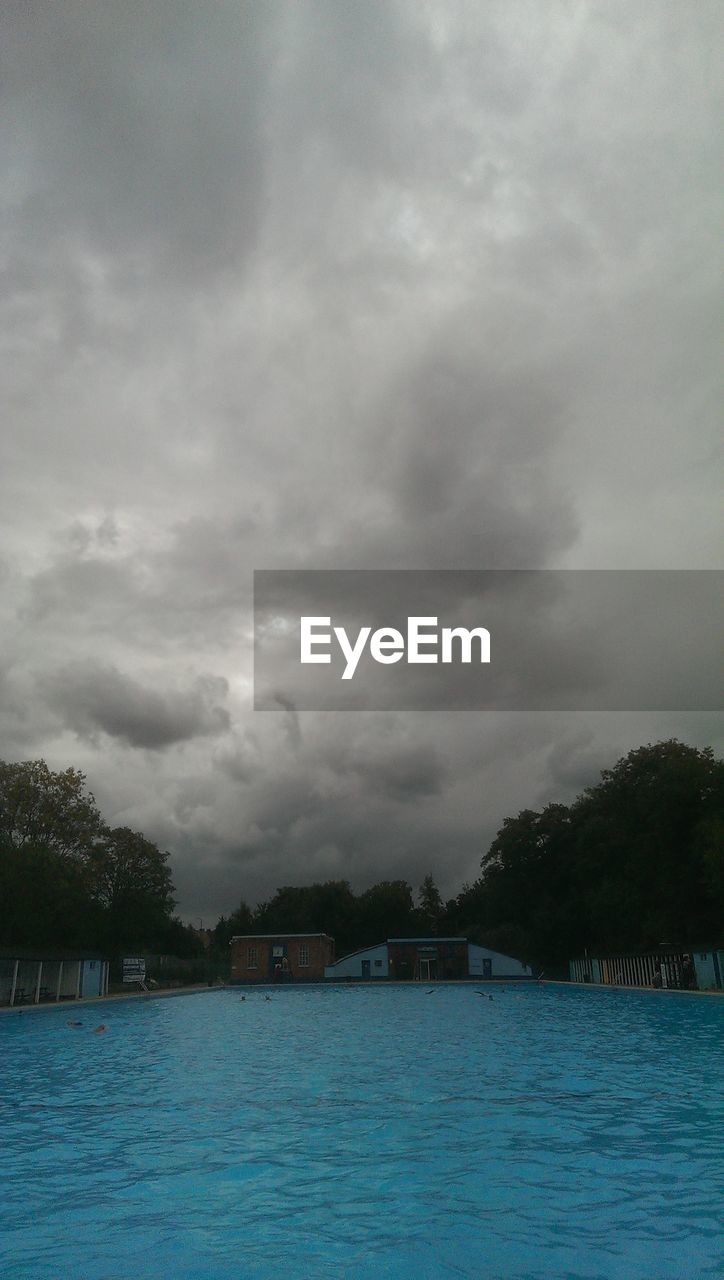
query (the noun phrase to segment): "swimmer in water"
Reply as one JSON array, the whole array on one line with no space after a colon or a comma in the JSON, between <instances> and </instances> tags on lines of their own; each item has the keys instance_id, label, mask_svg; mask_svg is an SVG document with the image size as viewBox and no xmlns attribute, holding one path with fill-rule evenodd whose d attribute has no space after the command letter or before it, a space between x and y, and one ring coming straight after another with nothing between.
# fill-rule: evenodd
<instances>
[{"instance_id":1,"label":"swimmer in water","mask_svg":"<svg viewBox=\"0 0 724 1280\"><path fill-rule=\"evenodd\" d=\"M105 1024L100 1024L94 1028L94 1033L102 1033L106 1032L107 1028Z\"/></svg>"},{"instance_id":2,"label":"swimmer in water","mask_svg":"<svg viewBox=\"0 0 724 1280\"><path fill-rule=\"evenodd\" d=\"M71 1027L79 1027L83 1025L82 1021L78 1020L66 1020L66 1026Z\"/></svg>"}]
</instances>

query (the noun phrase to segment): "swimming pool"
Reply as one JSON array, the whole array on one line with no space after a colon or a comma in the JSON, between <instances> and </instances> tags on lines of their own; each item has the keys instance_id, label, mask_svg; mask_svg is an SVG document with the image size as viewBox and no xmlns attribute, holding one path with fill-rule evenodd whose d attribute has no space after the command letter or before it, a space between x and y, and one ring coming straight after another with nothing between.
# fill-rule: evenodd
<instances>
[{"instance_id":1,"label":"swimming pool","mask_svg":"<svg viewBox=\"0 0 724 1280\"><path fill-rule=\"evenodd\" d=\"M283 989L218 992L6 1015L0 1018L3 1195L0 1273L4 1280L485 1280L698 1280L722 1274L720 1208L724 1171L720 1123L724 1001L676 994L541 986L491 988L492 1001L467 984L429 988L418 985ZM82 1018L79 1029L65 1026L67 1017ZM102 1020L108 1033L92 1034Z\"/></svg>"}]
</instances>

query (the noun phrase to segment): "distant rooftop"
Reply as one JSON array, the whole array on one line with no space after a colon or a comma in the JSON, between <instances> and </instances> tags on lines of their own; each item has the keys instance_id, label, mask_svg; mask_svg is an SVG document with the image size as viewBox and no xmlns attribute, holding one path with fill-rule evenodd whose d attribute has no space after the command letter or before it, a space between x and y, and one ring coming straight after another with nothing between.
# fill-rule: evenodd
<instances>
[{"instance_id":1,"label":"distant rooftop","mask_svg":"<svg viewBox=\"0 0 724 1280\"><path fill-rule=\"evenodd\" d=\"M0 959L52 962L58 961L99 960L105 959L104 952L88 950L82 948L60 949L52 947L47 948L41 947L2 947L0 951Z\"/></svg>"},{"instance_id":2,"label":"distant rooftop","mask_svg":"<svg viewBox=\"0 0 724 1280\"><path fill-rule=\"evenodd\" d=\"M402 937L388 938L386 943L426 943L430 944L437 943L467 943L467 937L442 937L436 936L434 937Z\"/></svg>"},{"instance_id":3,"label":"distant rooftop","mask_svg":"<svg viewBox=\"0 0 724 1280\"><path fill-rule=\"evenodd\" d=\"M288 933L276 932L274 933L256 934L234 935L230 940L230 944L236 941L256 939L259 940L267 939L312 938L331 938L331 935L322 932L308 933Z\"/></svg>"}]
</instances>

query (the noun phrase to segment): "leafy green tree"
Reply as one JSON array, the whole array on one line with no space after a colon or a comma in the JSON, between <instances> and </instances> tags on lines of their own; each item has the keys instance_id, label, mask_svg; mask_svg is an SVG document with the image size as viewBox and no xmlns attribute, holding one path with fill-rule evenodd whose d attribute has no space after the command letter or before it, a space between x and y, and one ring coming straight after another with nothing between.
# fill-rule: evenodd
<instances>
[{"instance_id":1,"label":"leafy green tree","mask_svg":"<svg viewBox=\"0 0 724 1280\"><path fill-rule=\"evenodd\" d=\"M428 873L418 891L418 913L420 920L421 933L437 936L444 932L445 908L438 888L432 875Z\"/></svg>"},{"instance_id":2,"label":"leafy green tree","mask_svg":"<svg viewBox=\"0 0 724 1280\"><path fill-rule=\"evenodd\" d=\"M73 768L54 773L42 759L13 763L0 762L0 939L6 945L101 948L111 954L119 950L139 949L195 955L199 939L173 916L173 890L167 855L141 834L126 828L108 829L86 785L85 775Z\"/></svg>"},{"instance_id":3,"label":"leafy green tree","mask_svg":"<svg viewBox=\"0 0 724 1280\"><path fill-rule=\"evenodd\" d=\"M16 763L0 762L0 844L20 849L27 846L46 849L61 856L86 855L104 827L92 793L85 793L85 775L71 768L57 773L51 771L43 759Z\"/></svg>"},{"instance_id":4,"label":"leafy green tree","mask_svg":"<svg viewBox=\"0 0 724 1280\"><path fill-rule=\"evenodd\" d=\"M586 791L572 810L577 839L579 895L587 902L590 931L589 945L614 947L655 946L664 939L681 946L708 940L718 931L724 904L716 869L721 854L717 836L724 818L724 762L716 760L711 748L699 749L671 740L635 749L602 774L601 782Z\"/></svg>"},{"instance_id":5,"label":"leafy green tree","mask_svg":"<svg viewBox=\"0 0 724 1280\"><path fill-rule=\"evenodd\" d=\"M221 916L211 934L211 950L215 956L223 960L228 958L228 948L232 937L253 934L256 930L253 912L246 902L242 900L237 909L228 917Z\"/></svg>"},{"instance_id":6,"label":"leafy green tree","mask_svg":"<svg viewBox=\"0 0 724 1280\"><path fill-rule=\"evenodd\" d=\"M338 953L343 954L356 946L357 926L355 897L347 881L330 881L302 887L288 886L280 888L269 902L260 904L254 914L254 932L275 932L302 933L326 932L335 938Z\"/></svg>"},{"instance_id":7,"label":"leafy green tree","mask_svg":"<svg viewBox=\"0 0 724 1280\"><path fill-rule=\"evenodd\" d=\"M0 762L0 938L4 945L33 946L93 946L99 917L93 897L88 858L104 827L92 795L85 793L85 775L73 769L54 774L42 759L13 763Z\"/></svg>"},{"instance_id":8,"label":"leafy green tree","mask_svg":"<svg viewBox=\"0 0 724 1280\"><path fill-rule=\"evenodd\" d=\"M714 814L703 819L696 832L696 836L701 856L702 883L705 899L711 904L712 926L711 937L715 934L713 919L724 920L724 817Z\"/></svg>"},{"instance_id":9,"label":"leafy green tree","mask_svg":"<svg viewBox=\"0 0 724 1280\"><path fill-rule=\"evenodd\" d=\"M415 936L418 923L414 905L411 886L404 880L380 881L358 897L358 931L357 948L372 945L391 937Z\"/></svg>"},{"instance_id":10,"label":"leafy green tree","mask_svg":"<svg viewBox=\"0 0 724 1280\"><path fill-rule=\"evenodd\" d=\"M284 886L277 889L275 895L270 901L259 904L254 916L255 932L298 933L315 931L313 923L314 919L313 898L309 887Z\"/></svg>"},{"instance_id":11,"label":"leafy green tree","mask_svg":"<svg viewBox=\"0 0 724 1280\"><path fill-rule=\"evenodd\" d=\"M543 955L548 963L564 963L572 943L571 927L576 916L569 914L571 833L569 809L562 805L551 805L541 812L524 810L515 818L507 818L482 861L482 876L473 886L466 886L457 901L454 916L459 931L474 940L533 963Z\"/></svg>"},{"instance_id":12,"label":"leafy green tree","mask_svg":"<svg viewBox=\"0 0 724 1280\"><path fill-rule=\"evenodd\" d=\"M174 903L171 876L167 863L169 856L141 834L126 827L107 830L101 842L97 842L90 855L93 895L103 912L103 931L106 944L114 948L152 949L169 924Z\"/></svg>"},{"instance_id":13,"label":"leafy green tree","mask_svg":"<svg viewBox=\"0 0 724 1280\"><path fill-rule=\"evenodd\" d=\"M180 918L172 916L160 930L154 943L154 947L160 954L177 957L181 959L206 958L206 950L200 936L194 928L182 922Z\"/></svg>"},{"instance_id":14,"label":"leafy green tree","mask_svg":"<svg viewBox=\"0 0 724 1280\"><path fill-rule=\"evenodd\" d=\"M53 851L27 844L20 848L8 846L0 850L0 940L4 946L65 948L72 947L95 947L100 927L100 914L93 898L87 865L78 858L62 857Z\"/></svg>"},{"instance_id":15,"label":"leafy green tree","mask_svg":"<svg viewBox=\"0 0 724 1280\"><path fill-rule=\"evenodd\" d=\"M515 818L507 818L482 861L481 879L461 892L454 910L459 930L471 938L535 963L563 970L567 960L585 949L610 951L657 946L663 939L685 947L717 937L724 908L724 878L721 835L724 825L724 763L716 760L710 748L699 750L673 740L635 749L602 774L601 782L585 791L571 806L549 805L541 813L525 809Z\"/></svg>"}]
</instances>

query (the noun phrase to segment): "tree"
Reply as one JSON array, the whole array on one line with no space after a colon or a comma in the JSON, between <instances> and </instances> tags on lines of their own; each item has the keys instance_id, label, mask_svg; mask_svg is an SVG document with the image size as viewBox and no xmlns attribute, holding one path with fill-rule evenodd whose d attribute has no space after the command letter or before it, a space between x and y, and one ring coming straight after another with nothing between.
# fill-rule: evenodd
<instances>
[{"instance_id":1,"label":"tree","mask_svg":"<svg viewBox=\"0 0 724 1280\"><path fill-rule=\"evenodd\" d=\"M192 945L181 923L172 921L173 891L167 854L142 835L127 828L107 828L92 796L86 789L84 774L72 768L54 773L43 760L0 764L0 936L6 945L102 948L110 952L123 948L162 950L172 938L187 948Z\"/></svg>"},{"instance_id":2,"label":"tree","mask_svg":"<svg viewBox=\"0 0 724 1280\"><path fill-rule=\"evenodd\" d=\"M716 760L710 748L699 750L673 740L635 749L602 774L600 783L586 790L570 807L554 804L539 812L524 810L515 818L507 818L481 862L481 879L457 898L456 919L468 936L531 961L562 970L570 957L582 953L585 948L610 951L657 946L664 938L684 947L715 938L724 908L724 876L720 838L724 823L724 763Z\"/></svg>"},{"instance_id":3,"label":"tree","mask_svg":"<svg viewBox=\"0 0 724 1280\"><path fill-rule=\"evenodd\" d=\"M564 805L552 804L541 812L524 810L515 818L507 818L481 862L482 874L479 881L459 896L456 915L468 937L523 959L562 965L577 942L571 933L578 916L569 910L571 854L571 834L570 811Z\"/></svg>"},{"instance_id":4,"label":"tree","mask_svg":"<svg viewBox=\"0 0 724 1280\"><path fill-rule=\"evenodd\" d=\"M724 762L716 760L711 748L697 749L673 740L637 748L602 773L601 782L586 791L574 807L578 857L579 886L588 903L591 945L607 944L620 949L634 945L655 946L664 939L683 946L709 939L718 931L724 904L717 882L717 834L724 819Z\"/></svg>"},{"instance_id":5,"label":"tree","mask_svg":"<svg viewBox=\"0 0 724 1280\"><path fill-rule=\"evenodd\" d=\"M331 881L302 887L288 886L280 888L269 902L260 904L254 914L254 931L300 933L326 932L335 938L338 952L342 954L356 947L356 904L355 897L347 881Z\"/></svg>"},{"instance_id":6,"label":"tree","mask_svg":"<svg viewBox=\"0 0 724 1280\"><path fill-rule=\"evenodd\" d=\"M161 954L177 957L181 959L206 958L206 951L202 939L193 927L184 923L176 916L171 916L154 940L154 948Z\"/></svg>"},{"instance_id":7,"label":"tree","mask_svg":"<svg viewBox=\"0 0 724 1280\"><path fill-rule=\"evenodd\" d=\"M104 826L92 795L85 793L85 775L73 769L54 774L42 759L13 763L0 762L0 938L5 945L32 946L88 946L94 943L97 918L89 872L88 857Z\"/></svg>"},{"instance_id":8,"label":"tree","mask_svg":"<svg viewBox=\"0 0 724 1280\"><path fill-rule=\"evenodd\" d=\"M20 849L29 846L46 849L62 856L85 855L104 827L92 793L85 793L85 775L71 768L59 773L52 772L43 759L12 763L0 762L0 844Z\"/></svg>"},{"instance_id":9,"label":"tree","mask_svg":"<svg viewBox=\"0 0 724 1280\"><path fill-rule=\"evenodd\" d=\"M418 911L423 932L432 936L438 936L441 931L445 915L445 908L439 891L432 875L428 873L419 889L419 896Z\"/></svg>"},{"instance_id":10,"label":"tree","mask_svg":"<svg viewBox=\"0 0 724 1280\"><path fill-rule=\"evenodd\" d=\"M169 924L174 904L171 876L167 863L169 856L141 834L126 827L106 831L103 839L95 845L91 855L93 895L103 912L103 933L106 944L116 950L120 948L152 949Z\"/></svg>"},{"instance_id":11,"label":"tree","mask_svg":"<svg viewBox=\"0 0 724 1280\"><path fill-rule=\"evenodd\" d=\"M87 864L77 858L62 857L50 850L26 844L21 848L7 846L0 851L0 940L3 946L37 947L95 947L99 924L99 914L93 898Z\"/></svg>"},{"instance_id":12,"label":"tree","mask_svg":"<svg viewBox=\"0 0 724 1280\"><path fill-rule=\"evenodd\" d=\"M380 881L358 897L358 936L357 947L369 946L391 937L415 936L417 924L411 886L404 880Z\"/></svg>"},{"instance_id":13,"label":"tree","mask_svg":"<svg viewBox=\"0 0 724 1280\"><path fill-rule=\"evenodd\" d=\"M228 958L228 948L232 938L236 935L240 936L255 933L255 925L253 911L243 899L237 909L227 918L222 915L211 933L211 949L214 955L224 960Z\"/></svg>"}]
</instances>

